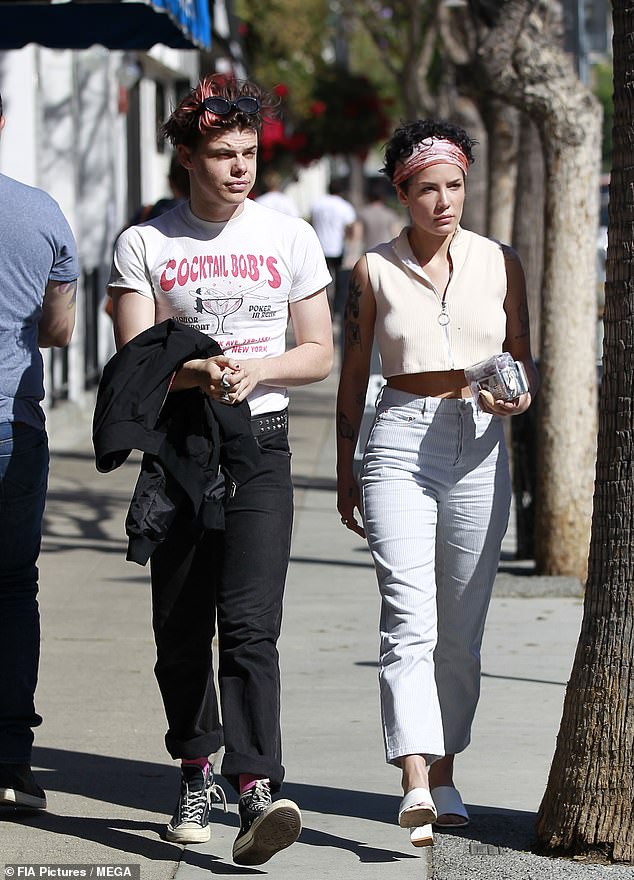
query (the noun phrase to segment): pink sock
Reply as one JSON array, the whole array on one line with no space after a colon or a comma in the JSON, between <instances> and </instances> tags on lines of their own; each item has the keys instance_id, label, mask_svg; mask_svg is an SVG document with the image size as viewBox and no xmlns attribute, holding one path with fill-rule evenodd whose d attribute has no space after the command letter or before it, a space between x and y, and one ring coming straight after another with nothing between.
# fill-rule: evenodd
<instances>
[{"instance_id":1,"label":"pink sock","mask_svg":"<svg viewBox=\"0 0 634 880\"><path fill-rule=\"evenodd\" d=\"M202 772L206 772L209 766L208 756L191 759L181 759L181 766L197 766L204 770Z\"/></svg>"},{"instance_id":2,"label":"pink sock","mask_svg":"<svg viewBox=\"0 0 634 880\"><path fill-rule=\"evenodd\" d=\"M263 777L250 774L239 774L239 786L241 795L253 787L257 781L264 779L268 782L269 781L267 777Z\"/></svg>"}]
</instances>

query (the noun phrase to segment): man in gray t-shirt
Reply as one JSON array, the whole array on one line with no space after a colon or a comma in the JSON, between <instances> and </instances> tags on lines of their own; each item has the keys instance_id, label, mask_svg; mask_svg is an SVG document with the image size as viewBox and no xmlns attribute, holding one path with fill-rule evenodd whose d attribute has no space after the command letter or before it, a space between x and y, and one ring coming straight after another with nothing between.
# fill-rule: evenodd
<instances>
[{"instance_id":1,"label":"man in gray t-shirt","mask_svg":"<svg viewBox=\"0 0 634 880\"><path fill-rule=\"evenodd\" d=\"M46 807L46 795L36 783L31 772L32 728L42 723L35 711L34 699L39 659L38 560L48 474L48 447L42 401L44 394L42 347L67 346L74 328L76 287L79 268L74 237L57 203L48 194L0 174L0 671L0 803L42 810ZM0 133L6 124L0 96Z\"/></svg>"}]
</instances>

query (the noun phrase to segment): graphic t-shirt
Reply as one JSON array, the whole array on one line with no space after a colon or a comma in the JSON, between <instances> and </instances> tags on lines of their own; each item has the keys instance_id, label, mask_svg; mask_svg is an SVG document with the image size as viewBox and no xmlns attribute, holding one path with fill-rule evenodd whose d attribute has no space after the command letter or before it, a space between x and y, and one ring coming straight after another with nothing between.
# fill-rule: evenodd
<instances>
[{"instance_id":1,"label":"graphic t-shirt","mask_svg":"<svg viewBox=\"0 0 634 880\"><path fill-rule=\"evenodd\" d=\"M155 300L155 323L171 318L187 324L214 338L228 356L246 359L281 355L285 350L289 303L298 301L323 289L331 279L315 231L304 220L293 218L247 200L241 213L229 221L218 223L201 220L192 213L188 202L147 223L126 229L117 240L109 288L130 289ZM281 410L287 406L286 389L260 385L248 397L252 415Z\"/></svg>"}]
</instances>

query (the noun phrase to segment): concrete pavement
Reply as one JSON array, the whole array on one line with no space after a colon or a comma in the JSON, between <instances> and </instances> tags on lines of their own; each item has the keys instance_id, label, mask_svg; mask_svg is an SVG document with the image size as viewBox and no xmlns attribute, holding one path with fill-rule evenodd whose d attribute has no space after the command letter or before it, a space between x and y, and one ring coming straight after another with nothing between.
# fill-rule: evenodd
<instances>
[{"instance_id":1,"label":"concrete pavement","mask_svg":"<svg viewBox=\"0 0 634 880\"><path fill-rule=\"evenodd\" d=\"M482 695L471 746L458 761L456 780L473 817L469 829L437 836L434 848L415 849L395 822L399 799L399 773L384 763L380 729L376 661L379 604L373 569L365 543L342 527L335 509L333 413L336 377L291 394L291 435L296 498L296 520L282 635L284 761L288 775L283 793L301 805L305 826L298 843L260 868L241 868L231 863L231 845L237 829L236 798L225 783L231 813L215 809L211 842L183 849L161 839L178 791L179 771L163 748L164 715L152 671L154 652L150 626L149 571L126 561L123 523L138 468L138 457L108 476L96 473L90 442L90 412L51 417L52 467L41 568L42 658L37 704L45 720L36 734L34 765L49 797L49 812L38 815L3 812L0 818L0 865L139 865L142 880L202 880L208 873L235 877L268 875L277 880L321 880L354 878L462 880L466 878L631 878L632 868L607 868L532 855L532 826L545 786L581 619L580 585L573 580L533 577L529 567L512 562L512 528L506 542L484 641Z\"/></svg>"}]
</instances>

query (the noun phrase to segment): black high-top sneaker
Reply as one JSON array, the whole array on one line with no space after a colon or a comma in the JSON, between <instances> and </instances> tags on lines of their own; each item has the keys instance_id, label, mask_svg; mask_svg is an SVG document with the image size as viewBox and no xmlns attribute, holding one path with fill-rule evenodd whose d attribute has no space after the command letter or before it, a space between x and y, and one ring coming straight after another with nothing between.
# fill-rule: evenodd
<instances>
[{"instance_id":1,"label":"black high-top sneaker","mask_svg":"<svg viewBox=\"0 0 634 880\"><path fill-rule=\"evenodd\" d=\"M302 826L300 810L294 802L284 799L272 802L268 780L258 780L253 787L240 796L238 807L241 824L240 830L233 846L233 859L236 864L249 866L263 864L279 851L289 846L298 839Z\"/></svg>"},{"instance_id":2,"label":"black high-top sneaker","mask_svg":"<svg viewBox=\"0 0 634 880\"><path fill-rule=\"evenodd\" d=\"M214 782L212 767L208 765L207 770L195 765L184 765L181 769L182 774L180 796L173 816L167 827L166 840L183 844L207 842L210 838L210 813L213 800L223 802L225 813L227 809L226 798L223 789Z\"/></svg>"},{"instance_id":3,"label":"black high-top sneaker","mask_svg":"<svg viewBox=\"0 0 634 880\"><path fill-rule=\"evenodd\" d=\"M0 763L0 804L30 809L45 810L47 805L45 793L36 782L31 771L31 767L27 764L20 764Z\"/></svg>"}]
</instances>

